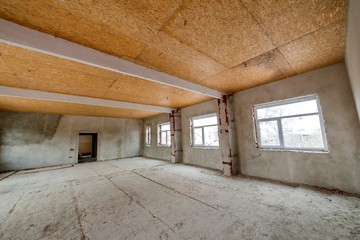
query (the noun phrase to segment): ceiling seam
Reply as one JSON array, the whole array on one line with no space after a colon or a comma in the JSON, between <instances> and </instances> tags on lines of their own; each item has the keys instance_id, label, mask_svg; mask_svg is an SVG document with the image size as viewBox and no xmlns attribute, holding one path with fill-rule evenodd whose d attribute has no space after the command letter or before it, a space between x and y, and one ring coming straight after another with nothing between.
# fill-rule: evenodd
<instances>
[{"instance_id":1,"label":"ceiling seam","mask_svg":"<svg viewBox=\"0 0 360 240\"><path fill-rule=\"evenodd\" d=\"M296 71L295 71L294 67L292 65L287 59L284 55L279 48L275 48L279 51L280 54L288 64L291 68L296 74L300 74Z\"/></svg>"},{"instance_id":2,"label":"ceiling seam","mask_svg":"<svg viewBox=\"0 0 360 240\"><path fill-rule=\"evenodd\" d=\"M179 12L182 8L182 7L184 0L182 0L178 7L174 10L174 11L163 23L159 28L154 35L155 36L159 34L168 22L172 19L175 14ZM145 44L145 45L134 58L135 61L139 59L138 58L143 51L144 51L146 47L150 47L150 45L147 41Z\"/></svg>"},{"instance_id":3,"label":"ceiling seam","mask_svg":"<svg viewBox=\"0 0 360 240\"><path fill-rule=\"evenodd\" d=\"M269 35L269 34L262 26L257 20L247 7L245 5L242 0L239 0L248 13L250 14L252 18L257 24L260 27L264 34L269 40L273 46L274 48L253 58L243 62L238 65L242 64L246 63L246 62L251 60L257 57L262 55L263 54L269 53L269 52L274 50L278 50L281 55L294 72L296 72L293 67L285 57L280 50L279 47L278 47L274 44L273 40ZM276 67L282 72L284 72L278 68L280 67ZM275 63L274 65L276 65ZM286 75L288 75L287 73Z\"/></svg>"},{"instance_id":4,"label":"ceiling seam","mask_svg":"<svg viewBox=\"0 0 360 240\"><path fill-rule=\"evenodd\" d=\"M178 7L174 10L173 14L172 14L168 17L169 18L165 20L163 24L158 30L158 32L162 31L164 27L168 24L168 22L174 18L175 14L179 13L181 9L182 10L184 8L183 3L184 5L184 0L182 0Z\"/></svg>"},{"instance_id":5,"label":"ceiling seam","mask_svg":"<svg viewBox=\"0 0 360 240\"><path fill-rule=\"evenodd\" d=\"M210 56L206 53L188 43L184 42L180 40L175 36L169 32L162 31L166 34L180 42L182 44L183 44L188 47L198 52L212 60L217 63L227 68L232 68L228 66L219 62L219 61Z\"/></svg>"},{"instance_id":6,"label":"ceiling seam","mask_svg":"<svg viewBox=\"0 0 360 240\"><path fill-rule=\"evenodd\" d=\"M276 47L276 46L273 41L273 40L260 24L249 10L242 1L243 0L239 0L240 2L246 10L250 15L251 17L256 23L260 28L264 34L269 40L273 46L274 47L273 49L277 48Z\"/></svg>"},{"instance_id":7,"label":"ceiling seam","mask_svg":"<svg viewBox=\"0 0 360 240\"><path fill-rule=\"evenodd\" d=\"M107 86L107 89L103 95L100 97L104 98L108 92L108 90L109 92L118 80L116 79L114 80L113 81L109 86L108 88Z\"/></svg>"},{"instance_id":8,"label":"ceiling seam","mask_svg":"<svg viewBox=\"0 0 360 240\"><path fill-rule=\"evenodd\" d=\"M342 18L338 20L323 26L318 28L317 29L300 36L300 37L297 38L283 44L277 47L279 48L289 44L300 39L317 32L334 24L340 23L341 22L345 20L346 19Z\"/></svg>"},{"instance_id":9,"label":"ceiling seam","mask_svg":"<svg viewBox=\"0 0 360 240\"><path fill-rule=\"evenodd\" d=\"M301 39L315 33L334 24L340 23L341 22L345 20L343 17L341 20L338 20L334 22L328 24L315 30L305 34L299 37L288 42L283 44L276 48L278 49L280 53L293 69L295 73L299 74L285 57L281 51L280 48L285 46L291 44L291 43Z\"/></svg>"},{"instance_id":10,"label":"ceiling seam","mask_svg":"<svg viewBox=\"0 0 360 240\"><path fill-rule=\"evenodd\" d=\"M199 83L200 83L209 79L217 75L219 75L227 71L241 66L242 65L246 64L246 63L259 57L265 54L267 54L271 52L271 51L278 50L280 53L284 58L287 63L288 63L288 62L277 47L275 48L274 48L268 51L255 56L255 57L250 58L238 64L234 65L234 66L224 70L225 71L222 71L218 73L214 74L209 77L205 79L200 81ZM288 65L292 68L293 68L290 64ZM232 93L231 91L230 93Z\"/></svg>"}]
</instances>

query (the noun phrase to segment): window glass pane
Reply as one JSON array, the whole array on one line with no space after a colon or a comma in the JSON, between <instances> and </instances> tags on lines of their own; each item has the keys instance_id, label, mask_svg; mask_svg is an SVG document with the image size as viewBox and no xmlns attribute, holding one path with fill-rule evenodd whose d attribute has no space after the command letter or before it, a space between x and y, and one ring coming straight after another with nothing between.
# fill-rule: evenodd
<instances>
[{"instance_id":1,"label":"window glass pane","mask_svg":"<svg viewBox=\"0 0 360 240\"><path fill-rule=\"evenodd\" d=\"M170 124L165 124L161 125L161 131L168 130L170 130Z\"/></svg>"},{"instance_id":2,"label":"window glass pane","mask_svg":"<svg viewBox=\"0 0 360 240\"><path fill-rule=\"evenodd\" d=\"M270 118L294 115L312 113L317 113L318 111L317 103L316 99L312 99L314 100L311 100L300 102L293 103L282 105L265 108L257 109L257 115L258 119Z\"/></svg>"},{"instance_id":3,"label":"window glass pane","mask_svg":"<svg viewBox=\"0 0 360 240\"><path fill-rule=\"evenodd\" d=\"M197 145L203 145L202 138L202 128L194 128L193 135L193 139L194 143L192 144Z\"/></svg>"},{"instance_id":4,"label":"window glass pane","mask_svg":"<svg viewBox=\"0 0 360 240\"><path fill-rule=\"evenodd\" d=\"M281 120L283 130L284 140L284 146L294 148L324 148L324 143L322 138L320 121L319 119L319 115L315 115L313 116L305 116L301 117L285 118Z\"/></svg>"},{"instance_id":5,"label":"window glass pane","mask_svg":"<svg viewBox=\"0 0 360 240\"><path fill-rule=\"evenodd\" d=\"M218 127L216 126L212 126L208 127L204 127L204 139L205 143L203 144L206 146L219 146L218 135Z\"/></svg>"},{"instance_id":6,"label":"window glass pane","mask_svg":"<svg viewBox=\"0 0 360 240\"><path fill-rule=\"evenodd\" d=\"M197 119L193 119L193 125L194 127L210 125L217 125L217 118L216 116L212 116L212 117L201 118Z\"/></svg>"},{"instance_id":7,"label":"window glass pane","mask_svg":"<svg viewBox=\"0 0 360 240\"><path fill-rule=\"evenodd\" d=\"M167 139L167 140L166 144L170 146L171 144L171 140L170 131L166 131Z\"/></svg>"},{"instance_id":8,"label":"window glass pane","mask_svg":"<svg viewBox=\"0 0 360 240\"><path fill-rule=\"evenodd\" d=\"M261 122L259 123L260 133L260 138L261 140L260 145L263 146L280 146L279 136L278 133L278 128L277 121L264 121L266 122Z\"/></svg>"},{"instance_id":9,"label":"window glass pane","mask_svg":"<svg viewBox=\"0 0 360 240\"><path fill-rule=\"evenodd\" d=\"M150 145L151 137L151 127L150 126L146 126L146 137L145 141L146 145L150 146L148 145Z\"/></svg>"},{"instance_id":10,"label":"window glass pane","mask_svg":"<svg viewBox=\"0 0 360 240\"><path fill-rule=\"evenodd\" d=\"M166 145L166 131L162 131L164 132L161 132L161 138L160 141L161 139L160 144L162 145Z\"/></svg>"}]
</instances>

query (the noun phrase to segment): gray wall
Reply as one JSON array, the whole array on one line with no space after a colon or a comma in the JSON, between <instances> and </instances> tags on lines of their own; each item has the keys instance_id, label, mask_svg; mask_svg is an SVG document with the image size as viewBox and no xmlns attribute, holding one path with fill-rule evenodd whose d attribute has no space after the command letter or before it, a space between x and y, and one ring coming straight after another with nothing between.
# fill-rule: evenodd
<instances>
[{"instance_id":1,"label":"gray wall","mask_svg":"<svg viewBox=\"0 0 360 240\"><path fill-rule=\"evenodd\" d=\"M141 140L142 138L142 120L107 118L95 117L67 116L33 113L0 112L0 171L25 169L66 164L77 163L78 132L98 132L99 137L98 160L104 160L137 156L142 154Z\"/></svg>"},{"instance_id":2,"label":"gray wall","mask_svg":"<svg viewBox=\"0 0 360 240\"><path fill-rule=\"evenodd\" d=\"M157 131L157 125L163 123L168 122L170 121L169 114L161 114L148 118L144 119L143 130L143 139L145 139L145 127L147 126L151 126L151 146L144 146L143 149L143 156L147 157L160 159L167 160L171 161L171 149L170 147L158 146L157 137L158 132Z\"/></svg>"},{"instance_id":3,"label":"gray wall","mask_svg":"<svg viewBox=\"0 0 360 240\"><path fill-rule=\"evenodd\" d=\"M239 92L234 95L234 105L240 161L241 172L244 174L294 183L300 183L339 189L355 193L360 193L360 128L353 97L347 73L344 63L340 63L331 66L270 84ZM323 114L330 153L308 153L300 152L260 150L256 148L252 115L252 108L254 104L270 102L277 100L318 93Z\"/></svg>"},{"instance_id":4,"label":"gray wall","mask_svg":"<svg viewBox=\"0 0 360 240\"><path fill-rule=\"evenodd\" d=\"M346 44L346 62L350 80L352 87L355 101L359 118L360 120L360 0L349 0L349 5L348 24Z\"/></svg>"},{"instance_id":5,"label":"gray wall","mask_svg":"<svg viewBox=\"0 0 360 240\"><path fill-rule=\"evenodd\" d=\"M182 136L183 156L183 162L189 164L215 169L222 170L221 152L220 149L207 149L195 147L190 147L190 118L193 117L213 113L217 113L218 106L217 105L217 100L212 100L206 102L185 108L181 109Z\"/></svg>"}]
</instances>

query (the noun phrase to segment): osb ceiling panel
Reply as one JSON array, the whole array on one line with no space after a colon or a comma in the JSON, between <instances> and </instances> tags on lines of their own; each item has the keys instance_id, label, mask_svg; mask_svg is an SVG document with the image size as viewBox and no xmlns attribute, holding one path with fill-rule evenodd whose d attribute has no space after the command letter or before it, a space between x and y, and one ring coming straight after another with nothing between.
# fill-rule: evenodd
<instances>
[{"instance_id":1,"label":"osb ceiling panel","mask_svg":"<svg viewBox=\"0 0 360 240\"><path fill-rule=\"evenodd\" d=\"M275 49L243 63L228 70L222 73L205 80L203 83L210 87L217 89L224 92L234 92L238 91L259 85L269 83L281 79L295 75L295 72L285 59L277 49Z\"/></svg>"},{"instance_id":2,"label":"osb ceiling panel","mask_svg":"<svg viewBox=\"0 0 360 240\"><path fill-rule=\"evenodd\" d=\"M81 0L77 1L37 0L28 1L18 0L2 0L0 4L0 17L37 30L66 39L70 41L121 57L130 58L135 58L144 46L145 42L153 36L163 25L178 7L182 1L178 0L140 0L134 1L120 0L109 0L95 1Z\"/></svg>"},{"instance_id":3,"label":"osb ceiling panel","mask_svg":"<svg viewBox=\"0 0 360 240\"><path fill-rule=\"evenodd\" d=\"M345 21L339 21L311 34L305 36L279 48L281 52L297 73L301 73L313 70L324 66L333 64L341 61L344 59L345 37Z\"/></svg>"},{"instance_id":4,"label":"osb ceiling panel","mask_svg":"<svg viewBox=\"0 0 360 240\"><path fill-rule=\"evenodd\" d=\"M240 1L236 0L221 1L213 0L208 1L194 0L196 1L185 0L182 7L165 26L163 30L170 35L198 50L206 55L211 57L220 63L230 67L238 64L270 50L274 47L268 38Z\"/></svg>"},{"instance_id":5,"label":"osb ceiling panel","mask_svg":"<svg viewBox=\"0 0 360 240\"><path fill-rule=\"evenodd\" d=\"M220 64L214 60L204 55L192 48L171 37L163 32L159 32L151 41L147 47L140 53L136 59L139 64L155 69L159 71L166 72L184 79L190 79L194 82L197 83L211 76L226 70L226 67Z\"/></svg>"},{"instance_id":6,"label":"osb ceiling panel","mask_svg":"<svg viewBox=\"0 0 360 240\"><path fill-rule=\"evenodd\" d=\"M228 0L224 1L212 0L207 1L195 0L141 0L137 1L119 0L103 0L97 1L79 0L75 1L35 0L30 1L16 0L0 0L0 17L25 26L78 43L199 84L226 92L233 92L271 82L339 62L344 60L345 29L347 0ZM29 53L24 50L1 45L0 50L2 57L0 61L0 85L10 86L119 100L172 107L186 106L209 99L200 95L72 62L36 53Z\"/></svg>"},{"instance_id":7,"label":"osb ceiling panel","mask_svg":"<svg viewBox=\"0 0 360 240\"><path fill-rule=\"evenodd\" d=\"M346 11L346 0L261 0L241 0L258 23L260 24L272 41L277 47L294 40L328 25L343 19Z\"/></svg>"},{"instance_id":8,"label":"osb ceiling panel","mask_svg":"<svg viewBox=\"0 0 360 240\"><path fill-rule=\"evenodd\" d=\"M101 98L121 101L176 108L183 107L210 99L209 97L176 88L163 85L97 68L75 62L12 46L4 44L0 44L0 51L1 57L5 64L0 70L5 73L0 76L0 85L29 89L83 96Z\"/></svg>"},{"instance_id":9,"label":"osb ceiling panel","mask_svg":"<svg viewBox=\"0 0 360 240\"><path fill-rule=\"evenodd\" d=\"M28 112L35 112L55 114L70 115L97 116L104 117L127 118L143 118L148 117L159 114L158 112L138 111L140 110L122 109L87 105L79 104L67 103L28 99L17 98L9 97L4 97L0 96L0 110L3 111Z\"/></svg>"}]
</instances>

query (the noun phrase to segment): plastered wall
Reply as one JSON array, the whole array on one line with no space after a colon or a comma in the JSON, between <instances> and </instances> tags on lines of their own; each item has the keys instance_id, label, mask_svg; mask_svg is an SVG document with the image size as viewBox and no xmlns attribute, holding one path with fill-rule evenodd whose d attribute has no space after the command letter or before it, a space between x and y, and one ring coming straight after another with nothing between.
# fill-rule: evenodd
<instances>
[{"instance_id":1,"label":"plastered wall","mask_svg":"<svg viewBox=\"0 0 360 240\"><path fill-rule=\"evenodd\" d=\"M346 68L344 63L340 63L273 83L239 92L234 95L234 106L238 145L238 150L240 158L240 169L243 174L294 183L300 183L338 189L355 193L360 193L360 127L355 108L354 100ZM318 94L323 113L329 149L329 153L308 153L300 152L260 150L255 146L254 127L252 115L252 105L269 102L277 100L307 95L314 93Z\"/></svg>"},{"instance_id":2,"label":"plastered wall","mask_svg":"<svg viewBox=\"0 0 360 240\"><path fill-rule=\"evenodd\" d=\"M98 161L136 156L142 155L142 148L141 144L142 136L142 120L76 116L68 116L33 113L0 112L0 171L25 169L58 165L76 163L77 159L78 136L79 132L97 132L99 140L98 143Z\"/></svg>"},{"instance_id":3,"label":"plastered wall","mask_svg":"<svg viewBox=\"0 0 360 240\"><path fill-rule=\"evenodd\" d=\"M346 48L346 63L352 88L355 101L359 118L360 120L360 26L360 0L349 0L348 19L347 31Z\"/></svg>"},{"instance_id":4,"label":"plastered wall","mask_svg":"<svg viewBox=\"0 0 360 240\"><path fill-rule=\"evenodd\" d=\"M158 133L157 128L158 124L160 124L165 123L170 121L169 114L161 114L148 118L144 119L143 130L143 139L145 139L145 130L146 126L151 126L151 146L145 146L145 142L143 140L143 156L153 158L154 158L171 161L171 148L169 147L162 146L158 146Z\"/></svg>"},{"instance_id":5,"label":"plastered wall","mask_svg":"<svg viewBox=\"0 0 360 240\"><path fill-rule=\"evenodd\" d=\"M189 164L210 168L215 169L222 170L221 152L219 148L216 149L212 148L208 149L190 146L190 121L191 117L199 116L208 114L213 113L217 113L217 100L213 100L202 103L196 105L181 109L181 120L182 130L183 162Z\"/></svg>"}]
</instances>

